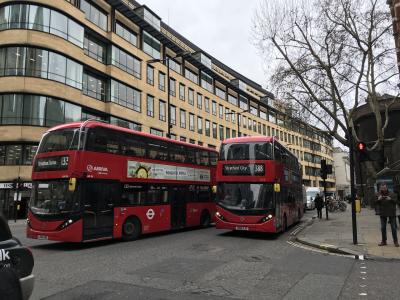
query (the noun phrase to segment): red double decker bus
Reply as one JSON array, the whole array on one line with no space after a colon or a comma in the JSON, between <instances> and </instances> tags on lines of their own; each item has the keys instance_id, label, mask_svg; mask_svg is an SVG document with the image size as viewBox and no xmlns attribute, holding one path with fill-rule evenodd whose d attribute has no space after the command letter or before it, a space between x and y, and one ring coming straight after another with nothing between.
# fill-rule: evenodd
<instances>
[{"instance_id":1,"label":"red double decker bus","mask_svg":"<svg viewBox=\"0 0 400 300\"><path fill-rule=\"evenodd\" d=\"M95 121L87 121L82 123L71 123L52 128L42 137L34 163L32 176L33 184L28 216L27 234L28 238L76 242L115 238L134 240L142 234L194 226L208 226L215 216L215 204L213 190L218 153L214 150L123 128Z\"/></svg>"},{"instance_id":2,"label":"red double decker bus","mask_svg":"<svg viewBox=\"0 0 400 300\"><path fill-rule=\"evenodd\" d=\"M285 231L287 227L299 221L303 215L302 185L301 170L297 158L273 137L239 137L225 140L221 146L219 159L217 167L217 199L216 228L224 229L269 232L273 233Z\"/></svg>"}]
</instances>

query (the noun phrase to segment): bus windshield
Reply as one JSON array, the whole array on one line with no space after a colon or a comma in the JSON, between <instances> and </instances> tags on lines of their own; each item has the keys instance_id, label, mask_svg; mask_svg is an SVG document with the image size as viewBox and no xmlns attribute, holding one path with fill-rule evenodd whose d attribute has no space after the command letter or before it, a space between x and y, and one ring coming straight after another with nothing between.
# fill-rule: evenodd
<instances>
[{"instance_id":1,"label":"bus windshield","mask_svg":"<svg viewBox=\"0 0 400 300\"><path fill-rule=\"evenodd\" d=\"M33 182L32 193L30 208L34 214L43 215L55 215L62 214L79 211L80 207L79 200L76 194L68 191L68 183L69 182L66 180L61 181Z\"/></svg>"},{"instance_id":2,"label":"bus windshield","mask_svg":"<svg viewBox=\"0 0 400 300\"><path fill-rule=\"evenodd\" d=\"M239 143L223 144L221 147L220 156L220 160L226 161L227 160L273 160L272 145L270 142L251 142L249 143Z\"/></svg>"},{"instance_id":3,"label":"bus windshield","mask_svg":"<svg viewBox=\"0 0 400 300\"><path fill-rule=\"evenodd\" d=\"M272 184L260 183L219 183L218 186L217 202L223 206L228 209L243 210L266 210L273 209L273 189Z\"/></svg>"},{"instance_id":4,"label":"bus windshield","mask_svg":"<svg viewBox=\"0 0 400 300\"><path fill-rule=\"evenodd\" d=\"M66 129L58 130L49 132L44 135L40 144L38 151L38 153L50 152L70 150L76 150L77 148L79 132L79 128L68 128Z\"/></svg>"}]
</instances>

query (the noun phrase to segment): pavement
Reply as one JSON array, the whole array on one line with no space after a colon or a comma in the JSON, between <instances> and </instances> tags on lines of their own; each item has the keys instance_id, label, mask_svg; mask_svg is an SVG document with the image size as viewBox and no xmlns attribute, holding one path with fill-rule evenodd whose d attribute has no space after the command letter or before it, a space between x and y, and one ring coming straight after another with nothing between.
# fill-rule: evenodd
<instances>
[{"instance_id":1,"label":"pavement","mask_svg":"<svg viewBox=\"0 0 400 300\"><path fill-rule=\"evenodd\" d=\"M323 210L323 219L319 219L315 218L313 223L298 234L296 240L303 244L321 249L331 252L342 254L350 254L362 259L389 260L400 260L400 248L395 247L391 238L390 225L387 226L388 240L388 245L382 247L377 245L381 240L380 223L379 216L375 215L375 210L368 208L362 208L361 212L356 214L357 218L358 244L354 246L353 242L351 212L351 207L348 205L346 212L341 212L329 213L329 220L325 220L325 210ZM400 231L398 233L400 238Z\"/></svg>"}]
</instances>

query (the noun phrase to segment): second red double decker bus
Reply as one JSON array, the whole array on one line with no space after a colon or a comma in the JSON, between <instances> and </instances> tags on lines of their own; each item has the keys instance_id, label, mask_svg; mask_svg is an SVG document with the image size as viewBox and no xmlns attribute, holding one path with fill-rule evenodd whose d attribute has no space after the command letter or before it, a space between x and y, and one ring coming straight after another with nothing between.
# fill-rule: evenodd
<instances>
[{"instance_id":1,"label":"second red double decker bus","mask_svg":"<svg viewBox=\"0 0 400 300\"><path fill-rule=\"evenodd\" d=\"M34 163L32 177L33 183L32 196L29 208L27 234L29 238L76 242L115 238L130 240L138 238L141 234L199 225L206 226L210 224L215 214L213 187L215 183L215 172L218 154L215 150L168 139L95 121L61 125L51 129L42 137Z\"/></svg>"},{"instance_id":2,"label":"second red double decker bus","mask_svg":"<svg viewBox=\"0 0 400 300\"><path fill-rule=\"evenodd\" d=\"M223 229L268 232L272 233L285 231L287 227L301 219L303 215L301 168L296 157L273 137L243 137L228 139L222 143L217 168L217 199L216 228Z\"/></svg>"}]
</instances>

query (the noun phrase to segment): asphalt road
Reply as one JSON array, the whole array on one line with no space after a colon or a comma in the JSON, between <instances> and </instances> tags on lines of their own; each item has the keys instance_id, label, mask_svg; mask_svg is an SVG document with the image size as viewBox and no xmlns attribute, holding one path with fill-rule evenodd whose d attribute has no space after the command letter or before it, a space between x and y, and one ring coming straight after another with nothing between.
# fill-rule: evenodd
<instances>
[{"instance_id":1,"label":"asphalt road","mask_svg":"<svg viewBox=\"0 0 400 300\"><path fill-rule=\"evenodd\" d=\"M288 233L277 235L234 233L213 228L189 230L145 236L141 240L130 242L110 241L78 245L25 239L25 226L21 223L11 224L12 233L32 249L35 260L34 272L36 280L32 299L208 299L379 299L400 299L400 262L359 261L352 258L313 251L289 243L291 227Z\"/></svg>"}]
</instances>

